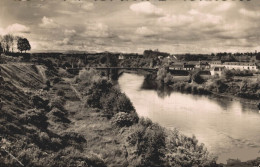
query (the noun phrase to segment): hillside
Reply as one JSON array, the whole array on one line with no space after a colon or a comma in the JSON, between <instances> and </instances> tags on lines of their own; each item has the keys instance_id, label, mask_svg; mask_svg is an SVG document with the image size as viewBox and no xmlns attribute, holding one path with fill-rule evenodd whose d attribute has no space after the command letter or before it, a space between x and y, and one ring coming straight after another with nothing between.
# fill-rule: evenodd
<instances>
[{"instance_id":1,"label":"hillside","mask_svg":"<svg viewBox=\"0 0 260 167\"><path fill-rule=\"evenodd\" d=\"M0 161L0 166L13 167L19 166L42 167L51 166L55 167L76 166L82 166L87 167L96 166L100 167L105 166L173 166L202 166L209 167L220 166L215 163L216 159L209 154L204 145L200 144L195 137L190 138L183 135L177 131L169 131L154 123L147 119L139 118L138 117L132 104L126 96L122 94L117 86L105 78L101 77L97 71L91 70L82 70L78 76L73 76L62 69L56 69L49 67L26 64L14 64L1 64L1 86L0 138L1 142Z\"/></svg>"}]
</instances>

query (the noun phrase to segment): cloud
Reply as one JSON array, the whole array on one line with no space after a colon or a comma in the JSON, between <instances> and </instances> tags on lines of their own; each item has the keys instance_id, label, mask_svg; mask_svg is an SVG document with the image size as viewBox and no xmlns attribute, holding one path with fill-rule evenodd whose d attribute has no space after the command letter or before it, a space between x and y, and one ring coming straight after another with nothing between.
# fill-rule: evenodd
<instances>
[{"instance_id":1,"label":"cloud","mask_svg":"<svg viewBox=\"0 0 260 167\"><path fill-rule=\"evenodd\" d=\"M42 18L42 20L41 24L39 24L40 27L45 28L56 28L60 26L55 22L54 21L54 20L45 16Z\"/></svg>"},{"instance_id":2,"label":"cloud","mask_svg":"<svg viewBox=\"0 0 260 167\"><path fill-rule=\"evenodd\" d=\"M198 11L194 9L192 9L188 12L196 21L196 23L212 24L216 25L221 23L223 21L223 17L219 15L215 15L208 13L203 13Z\"/></svg>"},{"instance_id":3,"label":"cloud","mask_svg":"<svg viewBox=\"0 0 260 167\"><path fill-rule=\"evenodd\" d=\"M0 28L0 34L4 35L9 33L13 34L17 34L30 33L30 28L26 26L21 24L16 23L11 25L10 25L5 28L6 29Z\"/></svg>"},{"instance_id":4,"label":"cloud","mask_svg":"<svg viewBox=\"0 0 260 167\"><path fill-rule=\"evenodd\" d=\"M230 2L223 2L219 4L215 9L217 11L223 12L224 11L230 10L234 5L234 3Z\"/></svg>"},{"instance_id":5,"label":"cloud","mask_svg":"<svg viewBox=\"0 0 260 167\"><path fill-rule=\"evenodd\" d=\"M99 22L88 22L86 25L86 29L84 33L83 34L84 36L91 37L102 38L106 38L111 37L112 34L109 31L109 29L107 25Z\"/></svg>"},{"instance_id":6,"label":"cloud","mask_svg":"<svg viewBox=\"0 0 260 167\"><path fill-rule=\"evenodd\" d=\"M173 15L170 14L166 15L157 19L159 20L157 21L159 25L170 26L174 27L186 25L186 24L191 23L194 21L193 17L188 15Z\"/></svg>"},{"instance_id":7,"label":"cloud","mask_svg":"<svg viewBox=\"0 0 260 167\"><path fill-rule=\"evenodd\" d=\"M58 42L59 45L72 45L72 40L69 38L64 38L63 40Z\"/></svg>"},{"instance_id":8,"label":"cloud","mask_svg":"<svg viewBox=\"0 0 260 167\"><path fill-rule=\"evenodd\" d=\"M72 0L68 1L69 3L77 6L82 9L86 11L90 11L94 9L94 4L91 2L84 1L83 3L83 1L75 0Z\"/></svg>"},{"instance_id":9,"label":"cloud","mask_svg":"<svg viewBox=\"0 0 260 167\"><path fill-rule=\"evenodd\" d=\"M86 3L86 2L80 7L83 9L87 11L94 9L94 4L92 3Z\"/></svg>"},{"instance_id":10,"label":"cloud","mask_svg":"<svg viewBox=\"0 0 260 167\"><path fill-rule=\"evenodd\" d=\"M163 9L157 7L151 3L149 2L139 2L141 3L132 4L130 7L131 10L138 14L150 15L159 16L164 15L164 13Z\"/></svg>"},{"instance_id":11,"label":"cloud","mask_svg":"<svg viewBox=\"0 0 260 167\"><path fill-rule=\"evenodd\" d=\"M156 33L153 31L144 26L137 28L135 32L136 34L146 37L155 35Z\"/></svg>"},{"instance_id":12,"label":"cloud","mask_svg":"<svg viewBox=\"0 0 260 167\"><path fill-rule=\"evenodd\" d=\"M256 11L250 11L246 9L243 8L239 10L239 13L245 16L246 16L254 18L259 18L260 16L260 12Z\"/></svg>"},{"instance_id":13,"label":"cloud","mask_svg":"<svg viewBox=\"0 0 260 167\"><path fill-rule=\"evenodd\" d=\"M65 29L64 32L65 35L68 36L72 36L76 34L76 30L72 29Z\"/></svg>"}]
</instances>

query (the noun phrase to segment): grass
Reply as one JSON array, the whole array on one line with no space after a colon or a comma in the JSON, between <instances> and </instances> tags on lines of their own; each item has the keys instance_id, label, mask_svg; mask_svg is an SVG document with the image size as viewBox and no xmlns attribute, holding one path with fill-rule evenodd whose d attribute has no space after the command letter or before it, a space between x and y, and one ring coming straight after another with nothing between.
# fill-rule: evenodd
<instances>
[{"instance_id":1,"label":"grass","mask_svg":"<svg viewBox=\"0 0 260 167\"><path fill-rule=\"evenodd\" d=\"M213 160L209 158L206 151L201 151L203 147L198 145L195 138L189 138L177 132L175 136L164 133L165 129L148 120L140 119L138 123L128 127L121 127L115 126L107 116L101 98L102 107L95 108L85 104L90 97L94 85L97 89L96 91L106 98L110 98L113 108L107 108L113 111L111 117L115 114L128 108L127 112L133 114L130 101L119 91L109 82L98 82L102 85L94 84L94 82L101 81L90 73L85 71L86 77L90 77L87 82L77 83L74 78L65 74L64 70L60 70L52 77L47 75L47 79L51 81L51 89L38 92L32 85L27 83L39 82L39 90L46 86L44 82L37 81L43 75L29 65L15 67L6 65L4 68L4 84L1 84L1 100L4 104L0 113L0 137L10 143L6 148L13 156L26 166L101 166L141 166L154 166L150 164L156 157L157 153L162 153L158 164L162 162L161 166L167 166L167 162L181 166L185 163L189 166L198 162L192 161L189 157L193 158L202 155L203 159L200 163L211 163L207 166L216 166ZM12 161L9 156L4 154L0 150L0 166L19 166L16 162ZM58 93L61 89L65 94L65 98L60 97ZM34 102L32 97L37 97L38 101L43 101L39 104ZM177 157L180 159L185 158L185 162L173 160ZM188 77L176 77L176 79L182 80L186 80ZM135 144L131 144L128 139L132 137ZM111 88L107 90L104 87L110 84ZM55 77L61 77L57 79L53 83ZM102 94L105 89L107 94ZM50 103L45 103L45 98ZM168 159L163 156L164 152ZM39 120L38 122L31 118ZM167 139L163 138L164 134ZM112 101L116 98L116 102ZM43 123L47 128L43 127ZM9 80L13 82L5 81Z\"/></svg>"}]
</instances>

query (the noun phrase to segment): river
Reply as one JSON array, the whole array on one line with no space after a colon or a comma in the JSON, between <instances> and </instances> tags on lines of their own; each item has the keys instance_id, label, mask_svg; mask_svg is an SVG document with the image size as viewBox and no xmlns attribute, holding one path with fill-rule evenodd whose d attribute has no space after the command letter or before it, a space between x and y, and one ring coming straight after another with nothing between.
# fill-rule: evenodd
<instances>
[{"instance_id":1,"label":"river","mask_svg":"<svg viewBox=\"0 0 260 167\"><path fill-rule=\"evenodd\" d=\"M209 151L213 154L218 156L218 163L226 163L226 159L233 158L244 161L260 157L260 115L257 108L245 104L238 101L223 99L219 99L208 96L193 95L176 92L164 96L159 92L155 90L146 90L141 88L145 77L135 74L124 73L119 79L119 84L121 91L125 93L131 100L139 116L147 117L163 126L167 128L176 128L186 135L189 136L195 135L200 142L205 144Z\"/></svg>"}]
</instances>

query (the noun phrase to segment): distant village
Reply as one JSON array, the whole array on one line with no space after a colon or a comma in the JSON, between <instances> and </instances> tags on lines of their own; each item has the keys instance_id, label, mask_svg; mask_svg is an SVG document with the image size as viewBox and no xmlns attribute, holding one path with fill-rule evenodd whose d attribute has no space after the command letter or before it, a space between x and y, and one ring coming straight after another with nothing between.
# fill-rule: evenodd
<instances>
[{"instance_id":1,"label":"distant village","mask_svg":"<svg viewBox=\"0 0 260 167\"><path fill-rule=\"evenodd\" d=\"M254 53L225 53L209 54L211 55L205 54L172 54L164 53L157 51L147 50L149 51L144 51L143 57L152 57L164 63L161 64L169 64L169 69L174 70L180 70L191 71L197 69L205 71L209 71L211 75L222 75L224 70L234 70L243 71L247 70L253 72L259 72L260 68L260 52L255 51ZM120 54L119 57L120 60L129 59L134 59L138 56L127 54Z\"/></svg>"},{"instance_id":2,"label":"distant village","mask_svg":"<svg viewBox=\"0 0 260 167\"><path fill-rule=\"evenodd\" d=\"M27 61L40 63L51 63L58 67L69 68L96 67L112 66L125 67L143 67L157 69L163 66L168 66L170 70L175 71L190 71L198 69L207 73L204 74L211 75L221 75L225 70L248 71L252 73L260 73L260 52L240 53L230 53L202 54L170 54L165 52L161 52L157 50L145 50L143 54L131 53L120 53L102 52L98 53L78 52L80 51L75 52L71 51L64 53L21 53L7 52L2 54L0 58L0 63L4 61L4 56L4 55L8 55L5 59L13 57L23 57L22 60L31 59ZM117 60L110 61L115 58ZM114 63L110 63L114 61Z\"/></svg>"}]
</instances>

